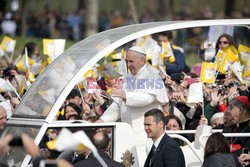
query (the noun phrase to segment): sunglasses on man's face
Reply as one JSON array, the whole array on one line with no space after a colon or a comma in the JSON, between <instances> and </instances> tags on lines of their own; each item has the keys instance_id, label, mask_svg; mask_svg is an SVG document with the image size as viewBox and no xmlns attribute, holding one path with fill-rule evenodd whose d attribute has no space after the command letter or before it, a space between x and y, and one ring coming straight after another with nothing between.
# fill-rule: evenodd
<instances>
[{"instance_id":1,"label":"sunglasses on man's face","mask_svg":"<svg viewBox=\"0 0 250 167\"><path fill-rule=\"evenodd\" d=\"M228 41L220 41L219 44L228 44Z\"/></svg>"}]
</instances>

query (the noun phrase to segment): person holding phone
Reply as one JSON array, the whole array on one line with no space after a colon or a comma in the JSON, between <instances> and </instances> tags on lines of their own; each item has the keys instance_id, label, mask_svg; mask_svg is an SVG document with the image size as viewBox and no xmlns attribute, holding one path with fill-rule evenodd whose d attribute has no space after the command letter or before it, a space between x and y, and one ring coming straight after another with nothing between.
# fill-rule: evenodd
<instances>
[{"instance_id":1,"label":"person holding phone","mask_svg":"<svg viewBox=\"0 0 250 167\"><path fill-rule=\"evenodd\" d=\"M248 167L250 166L250 154L248 148L247 148L245 153L243 150L243 152L238 159L239 159L239 161L243 166Z\"/></svg>"}]
</instances>

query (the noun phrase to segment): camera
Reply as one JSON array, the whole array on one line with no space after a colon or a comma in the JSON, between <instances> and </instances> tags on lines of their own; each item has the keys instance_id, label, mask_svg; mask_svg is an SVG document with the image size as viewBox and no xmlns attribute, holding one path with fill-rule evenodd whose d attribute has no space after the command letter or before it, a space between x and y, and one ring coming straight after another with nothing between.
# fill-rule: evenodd
<instances>
[{"instance_id":1,"label":"camera","mask_svg":"<svg viewBox=\"0 0 250 167\"><path fill-rule=\"evenodd\" d=\"M23 146L23 144L22 140L20 136L16 137L15 137L10 141L9 146Z\"/></svg>"},{"instance_id":2,"label":"camera","mask_svg":"<svg viewBox=\"0 0 250 167\"><path fill-rule=\"evenodd\" d=\"M205 49L212 49L210 48L214 49L216 44L213 42L212 42L207 41L203 43L204 50Z\"/></svg>"}]
</instances>

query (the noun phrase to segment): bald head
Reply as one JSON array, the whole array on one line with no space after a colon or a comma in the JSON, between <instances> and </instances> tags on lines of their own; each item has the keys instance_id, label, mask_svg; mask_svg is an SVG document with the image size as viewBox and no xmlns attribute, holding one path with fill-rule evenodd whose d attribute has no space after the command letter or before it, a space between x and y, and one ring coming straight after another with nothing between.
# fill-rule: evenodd
<instances>
[{"instance_id":1,"label":"bald head","mask_svg":"<svg viewBox=\"0 0 250 167\"><path fill-rule=\"evenodd\" d=\"M0 106L0 130L4 129L4 128L6 124L7 119L7 115L6 111L4 107Z\"/></svg>"},{"instance_id":2,"label":"bald head","mask_svg":"<svg viewBox=\"0 0 250 167\"><path fill-rule=\"evenodd\" d=\"M98 132L93 136L92 141L95 146L96 147L98 151L102 151L106 152L108 150L109 144L109 139L108 135L104 132L100 131L101 132Z\"/></svg>"}]
</instances>

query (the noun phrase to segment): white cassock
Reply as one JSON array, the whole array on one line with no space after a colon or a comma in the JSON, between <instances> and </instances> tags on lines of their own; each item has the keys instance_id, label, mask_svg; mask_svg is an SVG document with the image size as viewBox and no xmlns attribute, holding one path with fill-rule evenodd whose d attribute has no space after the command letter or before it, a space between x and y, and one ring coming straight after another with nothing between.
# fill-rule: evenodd
<instances>
[{"instance_id":1,"label":"white cassock","mask_svg":"<svg viewBox=\"0 0 250 167\"><path fill-rule=\"evenodd\" d=\"M147 138L146 133L144 130L144 113L152 109L158 109L162 110L162 104L167 103L168 99L165 88L164 83L161 78L158 71L152 67L145 64L138 72L136 76L129 74L124 78L125 80L123 85L123 89L126 94L126 101L120 99L119 101L114 100L114 101L111 105L104 113L100 118L105 122L115 122L121 118L122 122L125 122L131 125L133 129L136 142L136 147L139 160L140 166L143 166L146 159L146 144Z\"/></svg>"}]
</instances>

